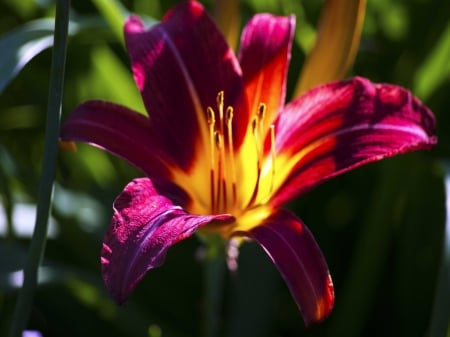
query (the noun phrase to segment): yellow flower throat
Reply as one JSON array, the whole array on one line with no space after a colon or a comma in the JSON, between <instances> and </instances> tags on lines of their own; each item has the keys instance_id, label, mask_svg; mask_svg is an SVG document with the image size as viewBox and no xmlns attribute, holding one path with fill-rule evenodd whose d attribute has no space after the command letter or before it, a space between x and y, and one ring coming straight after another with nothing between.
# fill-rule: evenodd
<instances>
[{"instance_id":1,"label":"yellow flower throat","mask_svg":"<svg viewBox=\"0 0 450 337\"><path fill-rule=\"evenodd\" d=\"M250 127L254 144L254 153L256 153L256 165L254 166L255 161L244 153L239 156L235 152L233 141L233 129L232 125L234 108L230 106L224 107L224 92L220 91L216 97L217 113L209 106L206 111L209 134L209 162L210 214L228 213L237 215L265 201L260 194L261 175L263 163L270 166L269 185L266 197L272 193L275 170L275 135L274 126L270 125L268 129L270 140L270 154L265 156L264 152L266 113L266 107L265 103L260 103L256 113L252 118ZM247 177L254 181L253 189L245 188L246 184L242 184L239 180L243 178L242 171L252 171L253 178Z\"/></svg>"}]
</instances>

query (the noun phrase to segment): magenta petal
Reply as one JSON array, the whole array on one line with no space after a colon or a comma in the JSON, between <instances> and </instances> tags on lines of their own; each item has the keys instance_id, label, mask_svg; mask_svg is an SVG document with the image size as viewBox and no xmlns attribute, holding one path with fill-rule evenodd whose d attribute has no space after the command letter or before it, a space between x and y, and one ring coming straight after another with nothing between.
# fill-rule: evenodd
<instances>
[{"instance_id":1,"label":"magenta petal","mask_svg":"<svg viewBox=\"0 0 450 337\"><path fill-rule=\"evenodd\" d=\"M110 293L117 302L122 303L127 299L131 292L147 271L161 265L164 261L167 250L178 242L192 235L196 229L213 221L232 221L234 217L227 215L197 216L188 214L179 206L173 204L171 200L158 192L149 178L141 178L134 180L126 186L124 190L117 198L114 203L114 213L111 225L105 237L101 254L101 259L103 278Z\"/></svg>"},{"instance_id":2,"label":"magenta petal","mask_svg":"<svg viewBox=\"0 0 450 337\"><path fill-rule=\"evenodd\" d=\"M160 147L152 136L152 129L148 118L123 106L103 101L89 101L77 107L68 117L62 127L60 139L67 141L79 141L88 143L106 150L125 159L151 177L156 175L160 180L169 175L168 164L165 154L161 152Z\"/></svg>"},{"instance_id":3,"label":"magenta petal","mask_svg":"<svg viewBox=\"0 0 450 337\"><path fill-rule=\"evenodd\" d=\"M264 223L243 234L249 236L258 242L264 249L277 267L284 279L302 314L306 325L326 318L333 308L334 302L334 290L328 267L320 249L311 233L303 223L291 213L285 210L281 210L271 216Z\"/></svg>"},{"instance_id":4,"label":"magenta petal","mask_svg":"<svg viewBox=\"0 0 450 337\"><path fill-rule=\"evenodd\" d=\"M258 109L259 104L265 103L267 107L267 112L270 116L266 117L266 124L270 125L274 117L280 110L285 103L287 72L291 55L291 49L293 37L295 29L295 16L283 17L266 14L256 14L247 24L243 30L239 55L239 59L242 69L246 92L251 112L255 113Z\"/></svg>"},{"instance_id":5,"label":"magenta petal","mask_svg":"<svg viewBox=\"0 0 450 337\"><path fill-rule=\"evenodd\" d=\"M278 192L273 201L274 206L282 204L335 176L364 164L417 149L426 149L436 144L435 121L432 112L407 90L396 85L384 84L375 84L364 78L357 77L350 80L333 83L313 88L286 106L276 122L276 147L283 158L290 158L300 153L284 184Z\"/></svg>"},{"instance_id":6,"label":"magenta petal","mask_svg":"<svg viewBox=\"0 0 450 337\"><path fill-rule=\"evenodd\" d=\"M156 136L167 153L171 153L179 166L186 169L191 162L197 143L202 141L205 146L209 143L206 110L208 106L216 110L216 97L220 91L224 91L225 106L240 106L243 99L243 84L240 67L233 52L212 20L201 5L195 1L185 1L171 10L160 23L146 30L139 18L133 15L125 24L125 38L136 83L139 88L155 129ZM236 141L241 142L247 127L246 122L249 118L245 109L240 109L240 114L235 125Z\"/></svg>"}]
</instances>

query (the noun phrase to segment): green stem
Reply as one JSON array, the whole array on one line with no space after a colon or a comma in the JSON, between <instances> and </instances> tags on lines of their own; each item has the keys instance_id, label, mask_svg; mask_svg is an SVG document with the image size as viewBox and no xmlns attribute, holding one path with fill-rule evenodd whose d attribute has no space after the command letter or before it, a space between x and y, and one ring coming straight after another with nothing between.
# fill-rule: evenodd
<instances>
[{"instance_id":1,"label":"green stem","mask_svg":"<svg viewBox=\"0 0 450 337\"><path fill-rule=\"evenodd\" d=\"M55 23L54 44L51 67L47 114L44 156L42 172L39 188L37 211L35 226L24 271L24 280L23 285L19 293L14 312L9 337L21 337L23 331L26 327L31 310L34 292L37 286L38 270L44 254L46 244L48 224L54 179L56 170L56 163L58 148L59 131L66 55L70 0L56 0L56 6Z\"/></svg>"},{"instance_id":2,"label":"green stem","mask_svg":"<svg viewBox=\"0 0 450 337\"><path fill-rule=\"evenodd\" d=\"M206 243L207 245L207 255L205 259L205 312L205 337L217 337L219 330L219 325L223 296L225 276L226 272L225 249L223 239L219 237L209 236Z\"/></svg>"}]
</instances>

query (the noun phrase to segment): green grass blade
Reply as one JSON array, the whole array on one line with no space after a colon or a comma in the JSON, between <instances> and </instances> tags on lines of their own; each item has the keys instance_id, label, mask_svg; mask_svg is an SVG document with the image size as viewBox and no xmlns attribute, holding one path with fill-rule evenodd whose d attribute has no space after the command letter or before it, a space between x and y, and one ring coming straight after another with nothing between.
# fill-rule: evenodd
<instances>
[{"instance_id":1,"label":"green grass blade","mask_svg":"<svg viewBox=\"0 0 450 337\"><path fill-rule=\"evenodd\" d=\"M24 271L24 281L17 300L13 317L10 333L10 337L18 337L22 336L22 332L25 328L30 314L34 293L37 286L37 273L45 251L48 222L50 210L58 147L59 130L64 79L69 17L70 0L61 0L56 3L54 46L51 68L46 128L46 134L43 167L39 190L36 220L34 231L30 246L26 265Z\"/></svg>"}]
</instances>

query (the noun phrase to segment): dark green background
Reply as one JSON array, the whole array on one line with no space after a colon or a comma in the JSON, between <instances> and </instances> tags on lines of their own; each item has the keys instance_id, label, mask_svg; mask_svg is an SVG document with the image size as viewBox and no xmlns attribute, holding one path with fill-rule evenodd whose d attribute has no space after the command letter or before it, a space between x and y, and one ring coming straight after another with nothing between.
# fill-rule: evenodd
<instances>
[{"instance_id":1,"label":"dark green background","mask_svg":"<svg viewBox=\"0 0 450 337\"><path fill-rule=\"evenodd\" d=\"M380 336L424 337L428 333L442 251L445 218L444 171L441 165L450 155L450 5L448 0L368 0L367 13L360 48L351 74L367 77L376 82L391 82L409 88L433 110L437 117L439 144L433 151L408 154L366 166L326 183L290 205L313 232L327 259L335 285L336 297L335 309L327 320L306 329L296 306L279 274L261 249L256 244L247 244L241 249L239 275L226 275L220 334L227 337L248 337L331 336L335 337ZM151 336L202 336L204 324L204 269L197 257L202 244L195 236L171 249L163 267L150 272L124 307L118 308L108 296L101 279L99 257L103 234L109 224L112 201L128 181L141 174L124 162L96 149L80 145L77 153L63 151L59 154L53 215L58 224L58 235L47 242L42 283L36 295L29 327L42 331L45 336ZM19 203L36 203L44 142L44 128L51 53L48 49L31 61L12 81L0 96L0 192L6 214ZM127 56L121 44L91 2L73 0L71 14L91 24L71 37L69 43L62 118L85 99L102 98L143 110L132 81ZM10 234L0 238L0 336L6 335L17 293L9 277L23 266L30 238ZM299 24L315 27L323 2L308 0L247 0L241 2L243 24L254 12L268 11L279 14L297 13ZM0 36L32 20L52 16L54 9L51 1L1 0L0 5ZM132 0L122 2L128 10L157 19L176 1ZM305 57L301 47L295 44L289 75L289 89L293 87ZM309 36L298 36L297 41L306 41ZM211 9L212 0L205 4Z\"/></svg>"}]
</instances>

